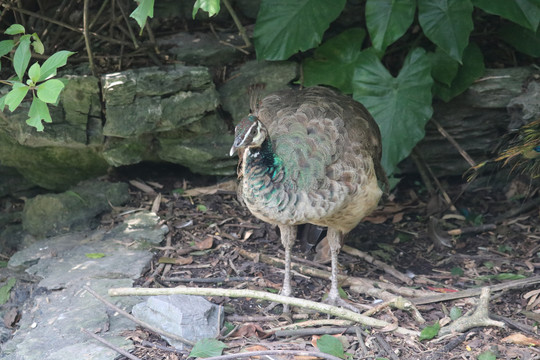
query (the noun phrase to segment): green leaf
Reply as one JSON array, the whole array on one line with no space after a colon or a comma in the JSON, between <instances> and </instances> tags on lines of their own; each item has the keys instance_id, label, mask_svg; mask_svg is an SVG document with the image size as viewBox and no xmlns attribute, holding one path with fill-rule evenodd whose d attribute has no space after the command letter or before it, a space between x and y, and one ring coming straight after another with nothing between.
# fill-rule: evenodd
<instances>
[{"instance_id":1,"label":"green leaf","mask_svg":"<svg viewBox=\"0 0 540 360\"><path fill-rule=\"evenodd\" d=\"M11 288L12 289L16 282L16 279L12 277L13 278L9 278L7 282L4 286L0 287L0 305L1 305L5 304L9 299L10 295Z\"/></svg>"},{"instance_id":2,"label":"green leaf","mask_svg":"<svg viewBox=\"0 0 540 360\"><path fill-rule=\"evenodd\" d=\"M507 273L500 273L495 276L495 279L500 281L513 280L517 280L526 278L526 276L521 274Z\"/></svg>"},{"instance_id":3,"label":"green leaf","mask_svg":"<svg viewBox=\"0 0 540 360\"><path fill-rule=\"evenodd\" d=\"M459 308L455 306L453 306L450 311L450 315L449 313L450 318L454 321L461 317L462 315L462 310Z\"/></svg>"},{"instance_id":4,"label":"green leaf","mask_svg":"<svg viewBox=\"0 0 540 360\"><path fill-rule=\"evenodd\" d=\"M420 341L425 340L430 340L437 336L440 329L440 325L438 321L436 321L433 325L429 325L424 328L421 332L419 339Z\"/></svg>"},{"instance_id":5,"label":"green leaf","mask_svg":"<svg viewBox=\"0 0 540 360\"><path fill-rule=\"evenodd\" d=\"M87 253L84 255L88 258L93 259L97 259L102 258L106 256L106 254L102 253Z\"/></svg>"},{"instance_id":6,"label":"green leaf","mask_svg":"<svg viewBox=\"0 0 540 360\"><path fill-rule=\"evenodd\" d=\"M47 103L56 104L60 93L65 86L63 82L57 79L50 79L40 84L37 88L37 95L39 99Z\"/></svg>"},{"instance_id":7,"label":"green leaf","mask_svg":"<svg viewBox=\"0 0 540 360\"><path fill-rule=\"evenodd\" d=\"M64 66L67 62L67 58L76 53L64 50L63 50L57 52L52 55L42 64L41 69L41 75L39 81L45 80L52 76L56 76L58 68Z\"/></svg>"},{"instance_id":8,"label":"green leaf","mask_svg":"<svg viewBox=\"0 0 540 360\"><path fill-rule=\"evenodd\" d=\"M29 89L30 88L26 85L18 82L14 82L12 90L7 93L5 99L5 103L10 111L14 111L20 104L26 95Z\"/></svg>"},{"instance_id":9,"label":"green leaf","mask_svg":"<svg viewBox=\"0 0 540 360\"><path fill-rule=\"evenodd\" d=\"M138 0L139 4L136 8L129 16L135 19L141 29L141 33L144 27L148 17L153 18L154 0Z\"/></svg>"},{"instance_id":10,"label":"green leaf","mask_svg":"<svg viewBox=\"0 0 540 360\"><path fill-rule=\"evenodd\" d=\"M254 31L254 43L258 59L275 60L283 60L300 51L304 51L314 47L321 42L322 36L332 21L336 19L345 6L346 0L298 0L294 1L286 0L262 0Z\"/></svg>"},{"instance_id":11,"label":"green leaf","mask_svg":"<svg viewBox=\"0 0 540 360\"><path fill-rule=\"evenodd\" d=\"M465 91L474 81L482 76L485 71L485 67L482 52L475 43L471 43L465 50L463 56L463 63L460 67L459 65L457 74L450 86L437 82L435 84L433 88L434 94L441 99L446 102Z\"/></svg>"},{"instance_id":12,"label":"green leaf","mask_svg":"<svg viewBox=\"0 0 540 360\"><path fill-rule=\"evenodd\" d=\"M4 260L0 260L0 268L6 268L8 266L8 262Z\"/></svg>"},{"instance_id":13,"label":"green leaf","mask_svg":"<svg viewBox=\"0 0 540 360\"><path fill-rule=\"evenodd\" d=\"M220 9L220 0L196 0L196 1L193 8L192 15L193 19L195 19L195 17L199 9L201 9L206 12L207 12L209 17L211 17L219 13Z\"/></svg>"},{"instance_id":14,"label":"green leaf","mask_svg":"<svg viewBox=\"0 0 540 360\"><path fill-rule=\"evenodd\" d=\"M444 50L450 56L457 61L461 63L463 52L468 43L470 34L473 28L472 14L473 10L473 6L470 0L418 0L418 6L419 12L418 19L425 35L434 43Z\"/></svg>"},{"instance_id":15,"label":"green leaf","mask_svg":"<svg viewBox=\"0 0 540 360\"><path fill-rule=\"evenodd\" d=\"M7 94L1 97L0 98L0 112L3 112L5 107L6 106L5 101Z\"/></svg>"},{"instance_id":16,"label":"green leaf","mask_svg":"<svg viewBox=\"0 0 540 360\"><path fill-rule=\"evenodd\" d=\"M46 103L42 101L38 98L34 97L28 113L29 117L25 122L30 126L35 127L37 131L43 131L44 127L43 128L42 120L51 124L52 120L49 110Z\"/></svg>"},{"instance_id":17,"label":"green leaf","mask_svg":"<svg viewBox=\"0 0 540 360\"><path fill-rule=\"evenodd\" d=\"M199 357L203 358L208 357L219 356L223 353L223 349L227 347L224 343L215 339L202 339L195 344L190 353L188 357Z\"/></svg>"},{"instance_id":18,"label":"green leaf","mask_svg":"<svg viewBox=\"0 0 540 360\"><path fill-rule=\"evenodd\" d=\"M463 269L462 269L459 267L453 267L451 270L451 275L454 276L462 276L464 273Z\"/></svg>"},{"instance_id":19,"label":"green leaf","mask_svg":"<svg viewBox=\"0 0 540 360\"><path fill-rule=\"evenodd\" d=\"M316 343L319 350L324 353L343 359L346 357L344 352L343 345L340 340L335 337L331 336L332 335L325 334L318 339Z\"/></svg>"},{"instance_id":20,"label":"green leaf","mask_svg":"<svg viewBox=\"0 0 540 360\"><path fill-rule=\"evenodd\" d=\"M22 81L27 68L31 57L30 46L30 35L25 35L20 38L19 44L15 52L13 59L13 66L18 77L20 81Z\"/></svg>"},{"instance_id":21,"label":"green leaf","mask_svg":"<svg viewBox=\"0 0 540 360\"><path fill-rule=\"evenodd\" d=\"M540 23L540 2L537 0L514 0L510 1L506 0L473 0L474 5L488 13L501 16L533 31L537 30Z\"/></svg>"},{"instance_id":22,"label":"green leaf","mask_svg":"<svg viewBox=\"0 0 540 360\"><path fill-rule=\"evenodd\" d=\"M361 54L360 64L355 71L353 79L353 98L362 103L370 112L380 127L383 141L383 154L382 163L388 175L392 174L400 161L407 157L412 149L424 136L424 126L431 117L433 111L431 104L432 100L431 89L433 82L430 74L431 70L431 64L423 49L415 49L408 54L399 75L395 78L387 71L373 52L365 51Z\"/></svg>"},{"instance_id":23,"label":"green leaf","mask_svg":"<svg viewBox=\"0 0 540 360\"><path fill-rule=\"evenodd\" d=\"M202 204L198 204L196 207L198 211L202 212L206 212L207 211L207 207L206 206Z\"/></svg>"},{"instance_id":24,"label":"green leaf","mask_svg":"<svg viewBox=\"0 0 540 360\"><path fill-rule=\"evenodd\" d=\"M430 59L432 64L432 71L431 73L434 80L438 81L448 86L450 86L452 82L455 78L458 72L459 64L456 60L453 59L438 46L434 53L427 53Z\"/></svg>"},{"instance_id":25,"label":"green leaf","mask_svg":"<svg viewBox=\"0 0 540 360\"><path fill-rule=\"evenodd\" d=\"M33 40L32 45L33 49L34 47L34 52L38 53L39 54L43 54L44 52L44 46L39 37L37 34L38 33L34 33L31 35Z\"/></svg>"},{"instance_id":26,"label":"green leaf","mask_svg":"<svg viewBox=\"0 0 540 360\"><path fill-rule=\"evenodd\" d=\"M29 68L28 75L30 79L34 84L37 83L40 77L41 71L40 65L36 62Z\"/></svg>"},{"instance_id":27,"label":"green leaf","mask_svg":"<svg viewBox=\"0 0 540 360\"><path fill-rule=\"evenodd\" d=\"M367 0L365 13L366 19L366 24L372 40L373 47L383 53L387 46L391 44L402 36L407 30L413 22L416 8L416 0Z\"/></svg>"},{"instance_id":28,"label":"green leaf","mask_svg":"<svg viewBox=\"0 0 540 360\"><path fill-rule=\"evenodd\" d=\"M495 360L497 359L496 354L488 350L480 354L477 358L477 360Z\"/></svg>"},{"instance_id":29,"label":"green leaf","mask_svg":"<svg viewBox=\"0 0 540 360\"><path fill-rule=\"evenodd\" d=\"M519 51L525 54L535 57L540 57L540 29L535 32L515 24L510 23L502 26L499 30L499 37Z\"/></svg>"},{"instance_id":30,"label":"green leaf","mask_svg":"<svg viewBox=\"0 0 540 360\"><path fill-rule=\"evenodd\" d=\"M352 28L341 33L325 42L315 50L313 58L306 58L303 62L303 69L304 81L303 85L307 87L321 84L333 86L339 89L344 93L349 94L353 92L351 80L361 51L362 42L365 36L365 31L360 28Z\"/></svg>"},{"instance_id":31,"label":"green leaf","mask_svg":"<svg viewBox=\"0 0 540 360\"><path fill-rule=\"evenodd\" d=\"M13 24L6 29L4 33L8 35L24 34L25 33L25 29L22 25L18 24Z\"/></svg>"},{"instance_id":32,"label":"green leaf","mask_svg":"<svg viewBox=\"0 0 540 360\"><path fill-rule=\"evenodd\" d=\"M0 57L5 55L7 54L13 49L14 45L14 41L12 40L2 40L4 41L0 41Z\"/></svg>"}]
</instances>

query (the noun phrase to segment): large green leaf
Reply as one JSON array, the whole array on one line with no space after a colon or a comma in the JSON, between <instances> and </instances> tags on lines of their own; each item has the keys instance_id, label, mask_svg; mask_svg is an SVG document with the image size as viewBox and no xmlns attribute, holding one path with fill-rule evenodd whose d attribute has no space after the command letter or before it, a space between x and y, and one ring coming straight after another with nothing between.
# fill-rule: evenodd
<instances>
[{"instance_id":1,"label":"large green leaf","mask_svg":"<svg viewBox=\"0 0 540 360\"><path fill-rule=\"evenodd\" d=\"M28 92L29 87L22 83L14 82L12 89L7 94L5 98L5 103L10 111L14 111L20 104Z\"/></svg>"},{"instance_id":2,"label":"large green leaf","mask_svg":"<svg viewBox=\"0 0 540 360\"><path fill-rule=\"evenodd\" d=\"M209 17L211 17L219 13L220 9L220 0L196 0L192 12L192 16L194 20L199 9L201 9L206 12L207 12Z\"/></svg>"},{"instance_id":3,"label":"large green leaf","mask_svg":"<svg viewBox=\"0 0 540 360\"><path fill-rule=\"evenodd\" d=\"M394 78L381 63L375 54L369 51L364 51L359 60L360 65L356 69L353 80L354 98L365 105L377 122L381 131L383 146L382 164L388 174L393 173L398 163L407 156L413 148L424 136L424 126L431 117L432 113L432 103L431 89L433 82L431 75L431 63L423 49L415 49L409 53L398 76Z\"/></svg>"},{"instance_id":4,"label":"large green leaf","mask_svg":"<svg viewBox=\"0 0 540 360\"><path fill-rule=\"evenodd\" d=\"M540 2L537 0L473 0L474 5L491 14L497 15L510 20L520 25L533 31L537 30L540 23Z\"/></svg>"},{"instance_id":5,"label":"large green leaf","mask_svg":"<svg viewBox=\"0 0 540 360\"><path fill-rule=\"evenodd\" d=\"M13 66L16 73L20 81L22 81L27 68L31 57L30 44L30 35L23 35L21 37L13 58Z\"/></svg>"},{"instance_id":6,"label":"large green leaf","mask_svg":"<svg viewBox=\"0 0 540 360\"><path fill-rule=\"evenodd\" d=\"M449 100L465 91L474 81L483 75L485 71L485 67L482 53L478 46L474 43L470 43L468 47L465 49L463 57L463 64L458 67L457 73L450 86L444 84L439 82L434 83L433 93L444 101L448 102Z\"/></svg>"},{"instance_id":7,"label":"large green leaf","mask_svg":"<svg viewBox=\"0 0 540 360\"><path fill-rule=\"evenodd\" d=\"M207 357L220 356L222 353L224 348L228 347L222 342L215 339L210 339L206 338L208 339L203 339L198 341L193 347L188 357L199 357L203 358Z\"/></svg>"},{"instance_id":8,"label":"large green leaf","mask_svg":"<svg viewBox=\"0 0 540 360\"><path fill-rule=\"evenodd\" d=\"M361 50L362 45L365 35L365 31L360 28L352 28L328 40L315 50L313 58L307 58L302 62L304 80L303 85L310 86L322 84L333 86L339 89L344 93L353 93L351 81Z\"/></svg>"},{"instance_id":9,"label":"large green leaf","mask_svg":"<svg viewBox=\"0 0 540 360\"><path fill-rule=\"evenodd\" d=\"M343 345L341 341L335 337L327 334L325 334L319 338L316 342L317 348L322 352L343 359L345 358L345 355Z\"/></svg>"},{"instance_id":10,"label":"large green leaf","mask_svg":"<svg viewBox=\"0 0 540 360\"><path fill-rule=\"evenodd\" d=\"M129 16L136 20L140 28L142 34L142 29L144 28L146 21L148 17L153 18L154 0L138 0L138 5L136 8Z\"/></svg>"},{"instance_id":11,"label":"large green leaf","mask_svg":"<svg viewBox=\"0 0 540 360\"><path fill-rule=\"evenodd\" d=\"M41 69L41 73L39 81L47 80L46 79L57 74L57 69L67 64L67 58L76 53L64 50L63 50L57 52L52 55L42 64Z\"/></svg>"},{"instance_id":12,"label":"large green leaf","mask_svg":"<svg viewBox=\"0 0 540 360\"><path fill-rule=\"evenodd\" d=\"M416 0L367 0L366 5L366 23L372 42L374 48L382 52L391 44L403 35L413 22L416 6Z\"/></svg>"},{"instance_id":13,"label":"large green leaf","mask_svg":"<svg viewBox=\"0 0 540 360\"><path fill-rule=\"evenodd\" d=\"M435 80L440 82L450 87L458 72L459 64L456 60L452 59L448 54L441 50L438 46L434 53L428 53L428 57L430 58L432 65L432 76Z\"/></svg>"},{"instance_id":14,"label":"large green leaf","mask_svg":"<svg viewBox=\"0 0 540 360\"><path fill-rule=\"evenodd\" d=\"M336 19L345 6L346 0L294 0L262 0L254 31L254 43L258 59L275 60L284 60L299 51L305 51L321 43L322 36L332 21Z\"/></svg>"},{"instance_id":15,"label":"large green leaf","mask_svg":"<svg viewBox=\"0 0 540 360\"><path fill-rule=\"evenodd\" d=\"M59 95L62 90L65 86L63 82L57 79L50 79L40 84L37 88L37 97L44 102L53 104L57 103Z\"/></svg>"},{"instance_id":16,"label":"large green leaf","mask_svg":"<svg viewBox=\"0 0 540 360\"><path fill-rule=\"evenodd\" d=\"M473 10L473 6L470 0L418 0L418 8L419 12L418 19L424 33L430 40L441 48L446 52L454 59L461 63L463 52L468 43L470 33L473 28L472 14Z\"/></svg>"},{"instance_id":17,"label":"large green leaf","mask_svg":"<svg viewBox=\"0 0 540 360\"><path fill-rule=\"evenodd\" d=\"M42 123L42 120L51 124L52 120L49 110L46 103L42 101L38 98L34 97L29 110L28 114L29 118L26 121L29 126L35 127L37 131L43 131L44 127Z\"/></svg>"},{"instance_id":18,"label":"large green leaf","mask_svg":"<svg viewBox=\"0 0 540 360\"><path fill-rule=\"evenodd\" d=\"M509 23L502 26L499 31L500 38L514 47L514 48L523 53L535 57L540 57L540 29L535 32L528 29L512 23Z\"/></svg>"}]
</instances>

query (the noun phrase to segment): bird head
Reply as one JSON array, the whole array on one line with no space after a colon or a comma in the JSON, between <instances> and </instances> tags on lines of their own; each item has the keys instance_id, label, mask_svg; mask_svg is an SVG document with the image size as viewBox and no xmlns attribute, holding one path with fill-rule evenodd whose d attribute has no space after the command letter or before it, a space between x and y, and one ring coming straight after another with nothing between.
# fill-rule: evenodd
<instances>
[{"instance_id":1,"label":"bird head","mask_svg":"<svg viewBox=\"0 0 540 360\"><path fill-rule=\"evenodd\" d=\"M235 128L235 139L233 144L230 150L230 157L235 153L237 149L241 148L245 148L260 147L264 141L267 137L267 130L263 123L254 115L251 114L241 120Z\"/></svg>"}]
</instances>

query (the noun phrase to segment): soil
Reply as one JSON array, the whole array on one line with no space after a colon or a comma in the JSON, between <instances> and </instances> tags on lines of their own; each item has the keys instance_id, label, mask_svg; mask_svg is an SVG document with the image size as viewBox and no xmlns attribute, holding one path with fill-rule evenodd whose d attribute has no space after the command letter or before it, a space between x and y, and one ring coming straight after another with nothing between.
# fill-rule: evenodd
<instances>
[{"instance_id":1,"label":"soil","mask_svg":"<svg viewBox=\"0 0 540 360\"><path fill-rule=\"evenodd\" d=\"M468 185L461 179L448 179L442 183L456 210L449 209L443 202L433 200L420 182L411 178L404 179L381 204L376 211L347 236L346 245L359 249L412 278L412 283L408 285L384 272L381 268L356 257L342 252L339 258L341 274L448 295L458 291L494 285L540 274L540 229L537 191L516 177L510 180L506 187ZM230 288L277 292L281 286L284 271L277 266L250 260L240 255L241 249L251 253L283 258L283 251L276 228L255 218L238 201L233 190L217 190L216 179L188 176L160 170L117 175L120 180L132 180L132 207L151 209L160 193L161 197L158 213L171 230L167 245L157 249L152 267L146 275L138 281L137 286L162 287L184 286ZM280 317L281 305L267 312L268 302L255 299L215 297L208 299L224 306L227 327L235 329L233 333L221 339L232 353L253 349L283 350L287 349L306 350L321 336L337 328L346 351L353 359L372 358L405 359L475 359L482 354L500 359L539 359L540 352L537 348L520 343L511 336L521 334L538 343L537 331L540 318L540 290L535 285L492 292L489 301L489 313L491 317L505 322L505 327L476 327L459 334L422 341L395 334L391 331L362 328L360 339L352 330L354 325L329 325L312 331L310 335L294 334L284 337L278 336L271 330L290 323L290 318ZM438 321L447 324L455 312L464 314L475 309L478 296L430 302L416 306L427 323L421 324L407 311L387 307L373 316L412 330L419 330ZM294 296L319 302L329 289L329 279L297 274L293 278ZM313 248L307 251L300 240L296 242L293 261L309 267L328 269L326 265L312 263L315 252ZM157 358L182 359L182 355L141 345L134 354L142 358ZM378 299L345 289L350 302L364 311L379 304ZM294 308L294 321L329 319L327 315ZM508 200L505 191L515 188L523 185L525 197ZM204 185L203 191L216 192L207 195L191 196L181 194ZM460 236L448 236L447 230L472 228L477 230ZM141 329L135 339L153 339L157 344L163 341ZM430 216L440 219L434 233L428 224ZM140 190L140 182L148 185L156 191L151 193ZM165 257L177 264L161 264ZM107 215L103 223L110 223L112 215ZM440 246L441 239L452 247ZM537 205L526 210L531 202ZM275 359L289 358L284 355Z\"/></svg>"}]
</instances>

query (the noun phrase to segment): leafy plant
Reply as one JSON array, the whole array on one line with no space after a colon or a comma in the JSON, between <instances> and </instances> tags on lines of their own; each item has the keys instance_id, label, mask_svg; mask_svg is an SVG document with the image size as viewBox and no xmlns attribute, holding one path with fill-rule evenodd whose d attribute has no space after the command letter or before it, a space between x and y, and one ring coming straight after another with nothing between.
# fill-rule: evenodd
<instances>
[{"instance_id":1,"label":"leafy plant","mask_svg":"<svg viewBox=\"0 0 540 360\"><path fill-rule=\"evenodd\" d=\"M364 14L353 15L366 27L350 28L323 41L326 32L330 25L345 9L346 0L329 1L325 0L262 0L254 31L255 51L259 60L285 60L298 53L316 49L310 54L302 54L302 81L305 86L331 85L352 96L367 107L380 127L383 141L383 166L388 174L395 172L398 163L410 154L413 148L424 136L424 126L431 117L433 96L447 102L464 91L485 72L483 53L471 36L474 27L487 13L505 19L497 35L519 51L532 56L540 56L540 3L535 0L366 0ZM211 16L220 11L220 0L195 0L193 16L201 9ZM139 24L151 15L148 5L154 0L139 0ZM396 51L408 53L396 69Z\"/></svg>"},{"instance_id":2,"label":"leafy plant","mask_svg":"<svg viewBox=\"0 0 540 360\"><path fill-rule=\"evenodd\" d=\"M319 350L324 353L343 359L345 358L345 354L344 350L343 345L340 340L333 336L325 334L318 339L316 343Z\"/></svg>"},{"instance_id":3,"label":"leafy plant","mask_svg":"<svg viewBox=\"0 0 540 360\"><path fill-rule=\"evenodd\" d=\"M419 339L420 341L425 340L430 340L437 336L439 332L440 328L440 324L437 320L433 325L429 325L425 327L421 331Z\"/></svg>"},{"instance_id":4,"label":"leafy plant","mask_svg":"<svg viewBox=\"0 0 540 360\"><path fill-rule=\"evenodd\" d=\"M6 105L11 112L17 109L28 93L32 93L32 100L28 114L27 124L34 127L41 132L44 128L42 122L52 122L47 104L57 105L59 96L65 85L64 81L52 78L57 74L57 69L65 65L68 57L75 53L68 51L59 51L52 55L42 64L35 62L28 68L31 58L31 48L38 54L44 54L44 47L37 34L26 34L25 28L19 24L12 24L4 33L8 35L13 35L16 40L6 40L0 41L0 56L6 56L15 48L14 54L11 60L16 77L6 80L0 80L1 83L13 86L7 94L0 98L0 108L2 112ZM26 76L27 80L23 82Z\"/></svg>"},{"instance_id":5,"label":"leafy plant","mask_svg":"<svg viewBox=\"0 0 540 360\"><path fill-rule=\"evenodd\" d=\"M0 287L0 305L5 304L9 299L11 289L12 289L16 282L16 278L9 278L7 282L4 286Z\"/></svg>"},{"instance_id":6,"label":"leafy plant","mask_svg":"<svg viewBox=\"0 0 540 360\"><path fill-rule=\"evenodd\" d=\"M215 339L204 339L197 342L192 349L188 357L199 357L203 358L208 357L219 356L223 353L223 349L227 347L224 343Z\"/></svg>"}]
</instances>

